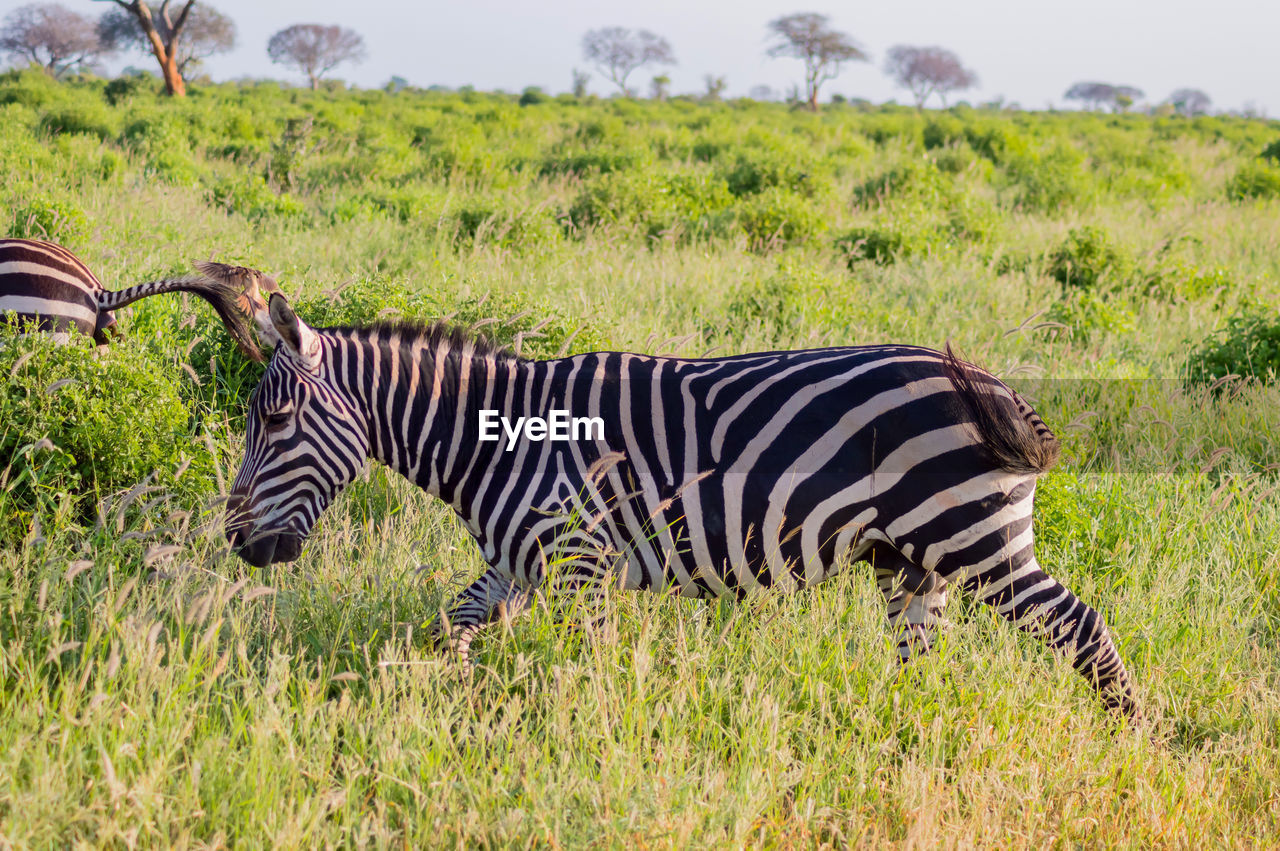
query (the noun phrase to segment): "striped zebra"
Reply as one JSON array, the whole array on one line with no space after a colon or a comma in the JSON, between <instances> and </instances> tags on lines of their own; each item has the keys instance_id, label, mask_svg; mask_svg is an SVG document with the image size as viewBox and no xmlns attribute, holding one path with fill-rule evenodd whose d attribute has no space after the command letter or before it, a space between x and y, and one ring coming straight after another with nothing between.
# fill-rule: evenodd
<instances>
[{"instance_id":1,"label":"striped zebra","mask_svg":"<svg viewBox=\"0 0 1280 851\"><path fill-rule=\"evenodd\" d=\"M228 283L197 276L168 279L145 283L115 291L107 290L89 268L67 249L50 242L25 239L0 239L0 319L13 312L21 323L63 338L74 329L91 336L100 344L106 344L119 334L113 312L146 297L167 292L187 292L209 301L241 348L252 357L260 357L246 322L246 315L252 315L254 305Z\"/></svg>"},{"instance_id":2,"label":"striped zebra","mask_svg":"<svg viewBox=\"0 0 1280 851\"><path fill-rule=\"evenodd\" d=\"M547 361L527 361L446 326L381 325L365 328L312 329L299 320L284 298L273 294L259 328L274 328L275 353L249 404L246 453L229 496L226 535L240 557L257 566L295 559L321 513L373 457L451 505L491 565L436 622L440 636L465 663L475 633L502 613L517 613L535 591L555 595L601 588L605 583L701 598L744 595L761 588L796 589L823 581L848 560L871 560L904 661L928 649L949 589L957 585L1055 649L1065 652L1110 708L1137 712L1130 680L1101 616L1040 568L1033 552L1032 509L1036 477L1056 461L1058 442L1030 406L993 376L947 353L912 346L890 345L763 353L699 361L601 352ZM525 428L524 439L483 440L483 418L549 418L556 409L603 420L603 433L575 441L533 440L541 430Z\"/></svg>"}]
</instances>

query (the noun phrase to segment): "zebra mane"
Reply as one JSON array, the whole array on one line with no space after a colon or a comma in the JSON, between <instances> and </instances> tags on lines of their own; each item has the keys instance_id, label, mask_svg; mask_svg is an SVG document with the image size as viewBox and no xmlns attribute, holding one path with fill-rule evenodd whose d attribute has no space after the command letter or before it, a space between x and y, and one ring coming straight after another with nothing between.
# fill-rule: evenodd
<instances>
[{"instance_id":1,"label":"zebra mane","mask_svg":"<svg viewBox=\"0 0 1280 851\"><path fill-rule=\"evenodd\" d=\"M444 320L428 322L408 320L387 320L368 324L331 326L315 329L325 333L357 336L364 339L381 338L398 335L403 343L418 344L428 349L434 349L443 344L449 350L455 352L469 346L476 356L493 358L500 361L521 359L508 345L500 344L474 329Z\"/></svg>"}]
</instances>

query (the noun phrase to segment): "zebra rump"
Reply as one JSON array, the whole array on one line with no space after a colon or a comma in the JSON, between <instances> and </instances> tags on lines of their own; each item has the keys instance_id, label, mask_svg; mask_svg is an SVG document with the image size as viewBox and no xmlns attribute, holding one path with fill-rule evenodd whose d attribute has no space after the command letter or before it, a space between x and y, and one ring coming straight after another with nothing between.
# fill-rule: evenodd
<instances>
[{"instance_id":1,"label":"zebra rump","mask_svg":"<svg viewBox=\"0 0 1280 851\"><path fill-rule=\"evenodd\" d=\"M75 330L93 337L100 344L107 344L117 333L114 312L143 298L169 292L185 292L197 296L210 304L241 350L253 360L261 359L240 304L241 294L231 282L194 275L149 282L114 291L107 290L89 268L66 248L50 242L24 239L0 239L0 317L13 312L21 325L60 335Z\"/></svg>"}]
</instances>

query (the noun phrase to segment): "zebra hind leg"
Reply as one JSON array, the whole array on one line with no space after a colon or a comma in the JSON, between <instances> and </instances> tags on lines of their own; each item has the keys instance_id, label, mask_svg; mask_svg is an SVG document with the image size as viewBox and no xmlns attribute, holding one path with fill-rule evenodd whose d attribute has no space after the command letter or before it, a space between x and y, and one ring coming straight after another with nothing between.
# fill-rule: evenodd
<instances>
[{"instance_id":1,"label":"zebra hind leg","mask_svg":"<svg viewBox=\"0 0 1280 851\"><path fill-rule=\"evenodd\" d=\"M441 647L464 668L470 669L473 665L470 655L471 645L478 634L495 621L516 616L528 606L528 594L516 588L511 579L494 568L490 568L460 594L447 611L443 612L428 625L428 633L437 647Z\"/></svg>"},{"instance_id":2,"label":"zebra hind leg","mask_svg":"<svg viewBox=\"0 0 1280 851\"><path fill-rule=\"evenodd\" d=\"M887 546L877 546L872 556L877 584L886 602L889 628L896 636L900 661L905 664L917 656L930 650L933 635L939 627L948 625L942 613L947 597L946 583L935 573L914 565L896 550Z\"/></svg>"},{"instance_id":3,"label":"zebra hind leg","mask_svg":"<svg viewBox=\"0 0 1280 851\"><path fill-rule=\"evenodd\" d=\"M1088 680L1106 706L1127 716L1139 716L1140 712L1130 678L1101 615L1040 568L1029 544L1008 558L988 559L985 565L960 570L963 577L962 587L982 602L989 605L1018 628L1037 637L1054 650L1068 655L1075 669ZM954 575L954 571L948 568L947 575Z\"/></svg>"}]
</instances>

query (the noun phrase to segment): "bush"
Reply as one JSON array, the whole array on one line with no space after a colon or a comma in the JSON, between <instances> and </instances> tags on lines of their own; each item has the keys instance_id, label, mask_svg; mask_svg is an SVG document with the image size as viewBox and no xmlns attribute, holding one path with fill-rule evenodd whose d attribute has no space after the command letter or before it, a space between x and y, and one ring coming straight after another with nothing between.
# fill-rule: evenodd
<instances>
[{"instance_id":1,"label":"bush","mask_svg":"<svg viewBox=\"0 0 1280 851\"><path fill-rule=\"evenodd\" d=\"M788 191L775 189L760 195L743 205L739 210L738 221L751 246L758 249L771 249L784 244L797 244L806 242L825 231L828 227L826 219L806 198Z\"/></svg>"},{"instance_id":2,"label":"bush","mask_svg":"<svg viewBox=\"0 0 1280 851\"><path fill-rule=\"evenodd\" d=\"M1254 308L1244 308L1228 319L1225 327L1214 335L1195 346L1188 357L1186 371L1188 379L1193 382L1212 382L1230 375L1235 375L1268 383L1274 383L1280 375L1280 322L1270 313Z\"/></svg>"},{"instance_id":3,"label":"bush","mask_svg":"<svg viewBox=\"0 0 1280 851\"><path fill-rule=\"evenodd\" d=\"M119 131L119 123L115 114L99 101L86 101L50 110L41 117L40 128L53 135L68 133L81 133L94 136L101 140L113 139Z\"/></svg>"},{"instance_id":4,"label":"bush","mask_svg":"<svg viewBox=\"0 0 1280 851\"><path fill-rule=\"evenodd\" d=\"M671 235L686 237L725 236L733 220L728 211L734 199L723 180L700 171L659 174L646 172L602 175L587 182L568 209L568 220L577 228L605 225L616 225L637 228L650 238Z\"/></svg>"},{"instance_id":5,"label":"bush","mask_svg":"<svg viewBox=\"0 0 1280 851\"><path fill-rule=\"evenodd\" d=\"M544 248L562 239L561 229L547 207L511 208L505 201L496 199L473 198L464 203L458 211L456 234L458 239L476 244L490 243L512 248Z\"/></svg>"},{"instance_id":6,"label":"bush","mask_svg":"<svg viewBox=\"0 0 1280 851\"><path fill-rule=\"evenodd\" d=\"M1096 333L1121 334L1130 332L1134 329L1135 315L1116 302L1097 292L1089 290L1075 290L1067 292L1051 306L1046 316L1048 320L1066 325L1072 336L1086 339Z\"/></svg>"},{"instance_id":7,"label":"bush","mask_svg":"<svg viewBox=\"0 0 1280 851\"><path fill-rule=\"evenodd\" d=\"M1066 237L1048 256L1048 273L1065 287L1084 289L1094 289L1104 282L1120 283L1130 277L1137 266L1132 256L1114 242L1104 229L1091 225L1071 229Z\"/></svg>"},{"instance_id":8,"label":"bush","mask_svg":"<svg viewBox=\"0 0 1280 851\"><path fill-rule=\"evenodd\" d=\"M1266 161L1251 161L1241 165L1227 183L1226 190L1228 198L1234 201L1257 199L1271 199L1280 198L1280 166L1272 165Z\"/></svg>"},{"instance_id":9,"label":"bush","mask_svg":"<svg viewBox=\"0 0 1280 851\"><path fill-rule=\"evenodd\" d=\"M37 197L15 210L12 236L48 240L73 248L78 244L88 231L88 221L83 211L69 202L45 197Z\"/></svg>"},{"instance_id":10,"label":"bush","mask_svg":"<svg viewBox=\"0 0 1280 851\"><path fill-rule=\"evenodd\" d=\"M212 191L212 199L215 204L224 208L228 213L237 212L254 221L275 217L296 217L306 212L301 202L287 193L278 195L269 188L263 178L255 174L223 179L216 184Z\"/></svg>"},{"instance_id":11,"label":"bush","mask_svg":"<svg viewBox=\"0 0 1280 851\"><path fill-rule=\"evenodd\" d=\"M1084 155L1074 147L1061 143L1047 151L1037 153L1024 150L1007 151L1003 163L1007 185L1014 190L1012 205L1023 210L1053 215L1080 204L1089 197L1092 189L1088 173L1084 170Z\"/></svg>"},{"instance_id":12,"label":"bush","mask_svg":"<svg viewBox=\"0 0 1280 851\"><path fill-rule=\"evenodd\" d=\"M151 476L151 483L174 492L182 503L191 504L212 490L213 461L201 443L192 440L192 418L173 379L174 371L150 355L143 345L126 341L99 353L89 337L73 334L71 344L59 345L47 334L16 335L11 323L0 329L0 373L10 377L0 404L0 540L11 543L22 537L34 517L60 517L82 522L92 517L101 498L128 489Z\"/></svg>"}]
</instances>

